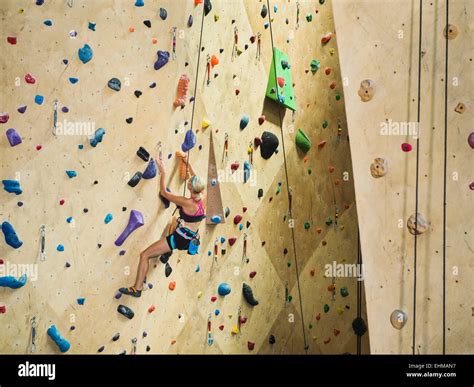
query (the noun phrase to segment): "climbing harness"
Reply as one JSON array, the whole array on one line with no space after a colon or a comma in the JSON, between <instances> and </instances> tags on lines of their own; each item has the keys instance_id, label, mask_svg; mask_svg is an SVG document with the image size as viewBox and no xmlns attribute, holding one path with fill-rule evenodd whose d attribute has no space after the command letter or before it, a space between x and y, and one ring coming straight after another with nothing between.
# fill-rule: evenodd
<instances>
[{"instance_id":1,"label":"climbing harness","mask_svg":"<svg viewBox=\"0 0 474 387\"><path fill-rule=\"evenodd\" d=\"M46 235L45 225L41 225L40 228L40 250L39 257L40 261L44 261L46 260L45 245L45 233Z\"/></svg>"},{"instance_id":2,"label":"climbing harness","mask_svg":"<svg viewBox=\"0 0 474 387\"><path fill-rule=\"evenodd\" d=\"M299 300L299 306L301 318L302 336L303 336L304 348L305 353L307 354L308 347L306 335L306 329L303 308L303 304L300 281L300 272L298 266L298 261L296 245L296 240L294 227L291 227L292 242L293 246L296 277ZM281 109L278 109L278 113L279 117L283 158L286 182L288 187L290 188L287 162L283 129L283 119L281 113ZM268 16L273 56L275 51L275 47L273 35L272 20L270 4L270 0L267 0ZM276 77L277 72L276 69L276 58L273 58L273 62L275 78L275 83L278 84ZM293 219L291 207L289 205L289 218ZM288 201L291 202L291 196L290 189L288 189ZM280 99L279 92L277 86L276 91L278 100ZM286 284L286 292L289 291ZM285 306L287 306L287 299L285 302Z\"/></svg>"},{"instance_id":3,"label":"climbing harness","mask_svg":"<svg viewBox=\"0 0 474 387\"><path fill-rule=\"evenodd\" d=\"M171 31L172 35L172 59L175 60L176 60L176 35L177 27L172 27Z\"/></svg>"},{"instance_id":4,"label":"climbing harness","mask_svg":"<svg viewBox=\"0 0 474 387\"><path fill-rule=\"evenodd\" d=\"M56 136L57 120L58 101L58 99L55 99L54 101L53 108L53 127L52 132L54 136Z\"/></svg>"},{"instance_id":5,"label":"climbing harness","mask_svg":"<svg viewBox=\"0 0 474 387\"><path fill-rule=\"evenodd\" d=\"M207 343L208 346L212 346L214 342L214 340L212 332L212 327L211 318L212 314L210 313L209 313L207 321L207 335L206 339Z\"/></svg>"},{"instance_id":6,"label":"climbing harness","mask_svg":"<svg viewBox=\"0 0 474 387\"><path fill-rule=\"evenodd\" d=\"M238 29L236 25L234 28L234 41L232 53L231 60L232 62L237 55L238 53Z\"/></svg>"},{"instance_id":7,"label":"climbing harness","mask_svg":"<svg viewBox=\"0 0 474 387\"><path fill-rule=\"evenodd\" d=\"M137 345L137 339L136 337L132 339L132 348L131 353L132 355L136 355Z\"/></svg>"},{"instance_id":8,"label":"climbing harness","mask_svg":"<svg viewBox=\"0 0 474 387\"><path fill-rule=\"evenodd\" d=\"M33 316L31 320L31 353L35 353L36 349L36 327L37 325L35 316Z\"/></svg>"}]
</instances>

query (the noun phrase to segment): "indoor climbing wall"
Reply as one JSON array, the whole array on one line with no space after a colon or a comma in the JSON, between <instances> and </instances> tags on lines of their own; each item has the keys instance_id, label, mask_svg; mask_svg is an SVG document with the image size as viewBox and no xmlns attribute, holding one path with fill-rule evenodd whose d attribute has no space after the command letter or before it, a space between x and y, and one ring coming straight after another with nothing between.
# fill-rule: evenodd
<instances>
[{"instance_id":1,"label":"indoor climbing wall","mask_svg":"<svg viewBox=\"0 0 474 387\"><path fill-rule=\"evenodd\" d=\"M445 312L446 320L445 353L474 353L473 324L472 285L474 249L472 233L474 227L471 204L473 199L472 149L474 145L472 130L473 73L472 64L473 44L472 37L473 3L469 1L450 1L448 37L448 77L445 76L446 52L446 2L422 2L421 78L418 73L420 10L418 1L348 1L338 0L333 3L345 89L346 109L349 126L363 259L371 353L412 353L414 336L414 353L430 354L443 352L443 247L446 252ZM415 229L417 144L419 153L418 196L418 216L416 291L414 284ZM447 98L446 181L444 186L445 108L445 81L448 88ZM446 187L446 234L443 233L443 196ZM419 132L417 124L418 100L418 78L421 88Z\"/></svg>"},{"instance_id":2,"label":"indoor climbing wall","mask_svg":"<svg viewBox=\"0 0 474 387\"><path fill-rule=\"evenodd\" d=\"M2 103L1 177L4 182L0 210L6 242L0 244L3 272L0 293L1 318L0 353L31 353L33 328L36 333L34 344L36 353L58 353L68 346L58 337L59 349L46 332L53 324L70 346L69 353L315 353L369 353L363 285L356 277L358 255L358 226L342 84L330 1L315 1L156 1L124 0L111 2L61 1L10 1L2 2ZM161 150L167 171L168 190L181 196L186 185L180 177L181 160L174 155L194 134L197 140L188 155L196 173L208 178L208 223L222 215L219 223L202 225L200 253L194 256L176 250L170 258L168 271L158 259L152 259L141 298L120 297L116 289L133 284L140 251L167 233L176 206L162 203L152 160ZM131 218L135 218L134 230L121 245L117 240ZM259 305L252 306L243 298L242 285L249 285ZM116 311L120 304L135 312L131 320ZM209 164L211 137L216 161ZM284 56L272 63L274 48ZM208 170L217 172L217 178L207 176ZM21 274L28 269L26 285Z\"/></svg>"}]
</instances>

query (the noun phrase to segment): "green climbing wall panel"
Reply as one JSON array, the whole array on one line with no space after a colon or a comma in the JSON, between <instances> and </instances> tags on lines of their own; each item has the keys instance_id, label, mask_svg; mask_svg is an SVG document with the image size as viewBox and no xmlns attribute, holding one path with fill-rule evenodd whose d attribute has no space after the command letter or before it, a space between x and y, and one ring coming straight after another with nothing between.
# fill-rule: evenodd
<instances>
[{"instance_id":1,"label":"green climbing wall panel","mask_svg":"<svg viewBox=\"0 0 474 387\"><path fill-rule=\"evenodd\" d=\"M267 86L266 95L269 99L273 100L294 111L296 110L296 100L291 77L291 71L289 67L285 68L284 63L290 63L286 55L275 47L273 53L273 57L269 73L269 78ZM280 87L277 80L280 78L284 80L284 86Z\"/></svg>"}]
</instances>

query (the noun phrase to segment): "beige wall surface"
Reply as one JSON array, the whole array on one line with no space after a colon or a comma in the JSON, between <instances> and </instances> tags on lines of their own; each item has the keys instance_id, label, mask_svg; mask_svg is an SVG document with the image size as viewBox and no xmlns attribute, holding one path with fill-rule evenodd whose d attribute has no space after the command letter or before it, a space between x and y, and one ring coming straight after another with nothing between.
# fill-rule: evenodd
<instances>
[{"instance_id":1,"label":"beige wall surface","mask_svg":"<svg viewBox=\"0 0 474 387\"><path fill-rule=\"evenodd\" d=\"M30 1L1 1L1 111L10 113L9 122L0 125L2 132L14 127L24 142L12 148L3 133L0 141L0 178L21 180L22 195L0 191L0 219L11 222L24 244L16 250L1 241L0 255L6 265L30 264L39 271L37 280L31 277L21 289L0 288L0 304L6 306L6 313L1 314L0 353L29 353L31 349L31 318L37 318L36 353L60 353L45 331L53 323L71 344L70 353L95 353L103 346L103 353L131 352L133 338L137 338L137 353L202 353L305 353L305 340L308 353L356 353L356 338L351 325L357 314L357 280L353 277L335 278L335 297L331 294L332 278L325 276L325 264L356 264L358 226L336 37L323 46L321 36L334 30L331 2L307 1L271 1L273 44L289 56L297 101L297 113L282 110L283 132L280 128L278 107L264 100L272 54L271 34L260 14L263 1L212 0L213 8L202 24L202 5L194 7L194 1L144 1L144 7L134 7L134 0L83 1L45 1L41 7ZM147 165L134 154L141 145L154 155L156 142L161 141L171 191L184 192L174 152L179 149L192 118L191 96L196 96L193 129L197 131L197 145L189 154L196 173L206 175L210 134L212 130L218 169L230 173L230 163L239 162L241 171L249 143L268 130L280 138L279 152L265 161L255 149L252 173L255 183L221 181L222 204L231 210L225 224L201 227L201 253L195 257L176 251L170 259L173 273L166 279L162 263L152 258L147 280L153 286L138 298L114 298L118 287L132 285L139 254L166 231L175 206L165 209L158 198L157 180L143 180L133 189L126 183L135 172L144 170ZM102 141L93 149L84 135L52 135L54 99L58 100L57 122L87 123L106 130ZM131 209L141 211L146 222L119 247L113 243L126 225ZM171 28L177 27L176 57L157 72L153 69L157 50L172 51ZM183 73L190 77L187 106L173 109L178 81ZM295 148L295 131L300 127L310 136L313 145L306 158ZM213 260L215 239L237 237L236 243ZM250 284L260 304L251 309L242 298L242 282ZM93 60L83 65L76 51L87 43L94 49ZM206 85L206 56L216 55L220 62L211 71L211 83ZM40 226L46 227L46 261L39 260ZM293 191L294 244L289 223L288 185ZM211 302L221 282L231 285L231 294ZM120 303L136 312L130 321L115 311ZM231 334L240 311L247 320L238 335ZM232 58L234 26L238 27L240 54ZM106 86L112 76L122 80L122 89L117 93ZM207 321L210 313L215 343L207 345ZM230 136L228 160L222 163L225 132ZM261 32L261 59L256 58L257 43L249 39ZM247 236L249 263L242 262L244 232ZM321 69L314 74L309 71L312 59L320 61ZM242 214L243 231L231 221L236 214ZM243 131L238 124L245 113L251 120ZM362 339L362 352L369 353L368 333ZM36 84L27 84L23 78L28 72L36 78ZM169 12L166 20L159 19L160 6ZM43 105L34 104L36 94L44 96ZM77 170L76 178L69 179L65 170ZM200 127L204 118L212 123L206 130ZM110 212L114 219L106 225L103 218ZM23 104L28 106L24 115L16 111ZM17 45L7 43L8 36L17 38ZM257 120L263 113L267 120L260 126ZM329 217L334 221L337 210L337 223L325 225ZM167 288L172 280L177 284L173 292ZM361 300L361 314L365 318L365 301ZM187 27L189 15L193 15L193 27ZM349 296L341 297L342 288L346 286ZM269 335L275 335L276 344L269 344ZM68 81L71 76L80 79L75 85ZM88 23L96 23L95 32L88 28ZM78 305L77 298L85 298L84 305ZM300 10L298 29L296 23L298 6ZM134 94L137 89L143 93L138 99ZM258 189L263 189L263 197L258 199ZM198 64L201 29L202 47ZM56 251L59 244L64 246L64 252ZM52 27L42 23L51 18ZM121 339L111 341L118 332ZM285 287L291 300L285 299ZM251 352L248 343L256 343Z\"/></svg>"},{"instance_id":2,"label":"beige wall surface","mask_svg":"<svg viewBox=\"0 0 474 387\"><path fill-rule=\"evenodd\" d=\"M412 353L414 310L414 237L406 228L407 220L416 210L416 140L413 135L383 134L382 124L412 123L417 123L418 88L419 22L420 14L419 1L334 0L333 7L340 54L342 76L345 81L345 105L350 136L362 249L370 340L372 353ZM429 223L426 232L417 236L415 354L437 354L443 352L443 245L446 252L445 310L446 316L446 353L474 353L473 318L474 239L473 192L468 186L473 182L473 152L467 140L472 131L474 90L473 77L473 1L449 1L449 22L458 33L449 42L448 78L445 77L445 39L446 1L422 1L421 88L419 147L418 211ZM447 106L446 239L443 241L443 229L445 82L448 82ZM371 177L370 166L376 157L386 159L388 167L386 175L379 178ZM399 331L390 324L390 314L397 309L403 310L409 316L406 325ZM372 100L364 103L358 95L361 81L371 79L375 90ZM401 143L410 143L414 150L406 153L401 150ZM454 111L460 102L466 107L461 113Z\"/></svg>"}]
</instances>

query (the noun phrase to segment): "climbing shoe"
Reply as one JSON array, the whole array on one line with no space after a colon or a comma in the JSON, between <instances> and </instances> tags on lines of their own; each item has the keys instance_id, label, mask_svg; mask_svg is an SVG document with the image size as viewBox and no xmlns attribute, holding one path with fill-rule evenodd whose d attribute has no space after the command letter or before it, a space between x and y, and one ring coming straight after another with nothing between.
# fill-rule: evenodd
<instances>
[{"instance_id":1,"label":"climbing shoe","mask_svg":"<svg viewBox=\"0 0 474 387\"><path fill-rule=\"evenodd\" d=\"M133 286L131 287L125 288L121 288L120 287L119 292L123 294L128 295L135 297L140 297L142 292L142 290L138 290L134 287Z\"/></svg>"}]
</instances>

